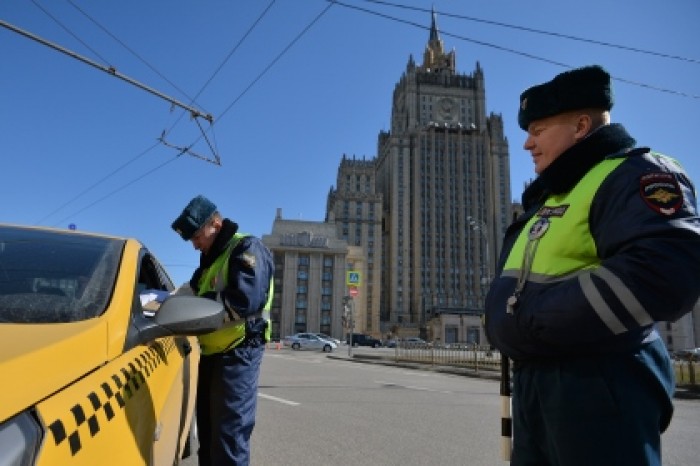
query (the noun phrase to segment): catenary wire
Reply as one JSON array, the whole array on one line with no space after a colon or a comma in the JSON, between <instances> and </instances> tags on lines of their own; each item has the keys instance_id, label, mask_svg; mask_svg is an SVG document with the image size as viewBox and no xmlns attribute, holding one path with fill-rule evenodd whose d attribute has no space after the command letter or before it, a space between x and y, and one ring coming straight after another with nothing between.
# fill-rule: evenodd
<instances>
[{"instance_id":1,"label":"catenary wire","mask_svg":"<svg viewBox=\"0 0 700 466\"><path fill-rule=\"evenodd\" d=\"M460 19L512 29L543 35L561 38L629 51L670 59L692 63L696 64L700 64L700 60L658 52L643 49L585 38L554 32L537 29L490 20L445 12L436 12L441 16ZM433 11L426 8L412 6L379 0L362 0L368 3L379 4L404 9L425 12Z\"/></svg>"},{"instance_id":2,"label":"catenary wire","mask_svg":"<svg viewBox=\"0 0 700 466\"><path fill-rule=\"evenodd\" d=\"M35 0L31 0L33 4L71 36L79 42L85 47L89 50L106 65L111 66L110 63L88 44L79 37L47 10Z\"/></svg>"},{"instance_id":3,"label":"catenary wire","mask_svg":"<svg viewBox=\"0 0 700 466\"><path fill-rule=\"evenodd\" d=\"M193 98L189 96L186 92L179 87L151 64L125 43L108 30L105 26L100 23L72 1L73 0L66 0L69 4L94 24L136 58L166 82L169 84L182 95L188 99L190 104L196 104L196 96Z\"/></svg>"},{"instance_id":4,"label":"catenary wire","mask_svg":"<svg viewBox=\"0 0 700 466\"><path fill-rule=\"evenodd\" d=\"M269 63L237 97L226 109L220 116L219 119L231 109L272 67L287 52L333 5L331 4L325 7L282 51ZM171 159L149 171L144 175L138 177L125 184L70 215L58 221L55 225L61 224L72 216L80 213L110 197L156 170L175 160L200 140L203 136L200 136L189 146L181 151L175 159ZM99 182L87 189L92 189ZM146 152L154 148L150 147ZM107 178L114 174L112 172ZM136 157L140 157L143 153ZM73 202L72 199L69 203Z\"/></svg>"},{"instance_id":5,"label":"catenary wire","mask_svg":"<svg viewBox=\"0 0 700 466\"><path fill-rule=\"evenodd\" d=\"M442 35L469 42L520 56L570 69L575 68L571 65L546 58L540 56L479 40L441 30ZM349 4L336 0L326 0L327 2L373 15L426 30L430 30L430 27L411 21L399 18L369 9ZM652 90L694 99L700 99L700 95L691 94L680 91L673 90L619 77L613 76L613 80L645 88ZM436 11L436 13L443 14Z\"/></svg>"},{"instance_id":6,"label":"catenary wire","mask_svg":"<svg viewBox=\"0 0 700 466\"><path fill-rule=\"evenodd\" d=\"M228 54L196 94L193 98L186 93L127 45L113 34L105 27L89 15L71 0L65 0L89 20L123 47L158 75L184 96L190 100L190 104L196 103L196 100L208 86L239 47L244 43L246 39L272 7L276 0L272 0L253 24ZM169 129L165 130L161 138L172 131L186 113L181 112L179 116ZM213 154L218 153L215 149L216 143L212 144L207 138L207 142ZM200 125L200 130L204 133L206 132ZM207 132L213 132L211 126ZM63 24L64 29L68 30ZM217 162L220 162L216 156ZM53 18L57 23L57 19Z\"/></svg>"},{"instance_id":7,"label":"catenary wire","mask_svg":"<svg viewBox=\"0 0 700 466\"><path fill-rule=\"evenodd\" d=\"M52 225L53 226L57 226L68 220L73 216L79 214L88 209L112 196L153 173L167 165L179 159L184 152L182 150L176 157L169 159L144 173L125 184L115 189L75 212Z\"/></svg>"},{"instance_id":8,"label":"catenary wire","mask_svg":"<svg viewBox=\"0 0 700 466\"><path fill-rule=\"evenodd\" d=\"M220 115L219 119L223 118L230 110L275 64L296 44L321 17L325 15L335 2L331 2L280 52L251 82L225 109Z\"/></svg>"},{"instance_id":9,"label":"catenary wire","mask_svg":"<svg viewBox=\"0 0 700 466\"><path fill-rule=\"evenodd\" d=\"M157 142L114 170L103 177L55 209L47 214L35 223L36 226L40 224L50 217L74 202L113 176L144 155L160 145L161 143Z\"/></svg>"},{"instance_id":10,"label":"catenary wire","mask_svg":"<svg viewBox=\"0 0 700 466\"><path fill-rule=\"evenodd\" d=\"M386 19L403 23L426 30L430 29L420 24L404 20L370 10L358 7L334 0L326 0L330 3L280 54L247 86L235 100L228 105L221 116L229 112L232 107L237 103L302 36L331 6L335 4L382 17ZM554 61L541 58L537 56L516 51L484 42L478 41L462 36L441 31L442 34L464 40L518 54L538 60L544 61L561 66L567 67L568 65ZM678 92L665 90L635 82L618 78L614 78L620 81L626 82L648 88L683 95L687 95ZM464 19L474 19L469 17L441 12L437 12L443 16L449 16ZM398 7L413 8L400 5L392 4L388 2L384 2L365 0L374 3L381 3ZM214 76L206 83L197 95L199 95L209 83ZM499 25L503 25L499 23L482 20L484 22ZM554 33L553 33L550 35L572 38ZM217 74L223 65L223 64L215 71L214 75ZM532 31L546 34L546 32L534 30ZM81 212L94 204L93 203L80 211ZM141 178L139 178L126 185L127 186ZM101 201L110 195L100 198ZM423 11L431 11L426 9L419 9ZM112 194L120 190L122 189L114 190ZM235 49L229 55L234 54ZM502 24L507 28L509 25ZM518 28L516 25L511 27ZM698 98L696 95L691 97ZM200 137L195 142L199 141Z\"/></svg>"},{"instance_id":11,"label":"catenary wire","mask_svg":"<svg viewBox=\"0 0 700 466\"><path fill-rule=\"evenodd\" d=\"M268 64L239 94L221 113L218 118L217 123L220 123L221 119L233 108L238 101L245 96L250 89L260 81L260 80L301 38L302 36L306 34L311 27L333 6L333 2L324 8L296 37ZM198 136L190 146L193 146L200 141L203 136Z\"/></svg>"},{"instance_id":12,"label":"catenary wire","mask_svg":"<svg viewBox=\"0 0 700 466\"><path fill-rule=\"evenodd\" d=\"M85 195L99 185L109 179L134 162L157 147L161 143L156 143L143 151L80 192L70 199L53 210L34 223L37 225L42 223L55 214ZM190 103L195 103L196 97L192 98L153 66L96 20L78 6L71 0L65 0L90 21L158 75L184 96L190 99ZM35 0L31 2L63 29L87 48L104 63L109 64L107 60L93 48L80 38Z\"/></svg>"},{"instance_id":13,"label":"catenary wire","mask_svg":"<svg viewBox=\"0 0 700 466\"><path fill-rule=\"evenodd\" d=\"M199 97L218 74L232 56L245 41L272 7L276 0L272 0L246 32L233 47L196 94L193 100ZM168 134L176 126L185 114L181 113L174 123L163 134ZM212 146L208 139L206 139L213 153L216 154L215 148L218 147L215 140L212 148ZM215 138L215 133L211 125L206 132L211 132L213 140ZM205 131L202 128L202 133L206 140ZM199 142L198 138L195 142Z\"/></svg>"}]
</instances>

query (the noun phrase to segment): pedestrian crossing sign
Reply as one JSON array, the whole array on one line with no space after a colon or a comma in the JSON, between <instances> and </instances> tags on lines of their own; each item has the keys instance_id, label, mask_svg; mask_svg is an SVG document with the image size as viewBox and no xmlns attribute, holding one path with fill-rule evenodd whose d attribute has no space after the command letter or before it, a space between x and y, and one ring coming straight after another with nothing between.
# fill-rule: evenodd
<instances>
[{"instance_id":1,"label":"pedestrian crossing sign","mask_svg":"<svg viewBox=\"0 0 700 466\"><path fill-rule=\"evenodd\" d=\"M346 280L346 284L350 286L357 286L361 284L361 281L360 272L356 271L347 271Z\"/></svg>"}]
</instances>

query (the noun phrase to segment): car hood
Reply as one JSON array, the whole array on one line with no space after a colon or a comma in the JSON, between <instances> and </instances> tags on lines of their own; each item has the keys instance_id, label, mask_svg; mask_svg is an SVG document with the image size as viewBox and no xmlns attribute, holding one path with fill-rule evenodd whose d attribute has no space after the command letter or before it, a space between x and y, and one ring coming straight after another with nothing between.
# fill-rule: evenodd
<instances>
[{"instance_id":1,"label":"car hood","mask_svg":"<svg viewBox=\"0 0 700 466\"><path fill-rule=\"evenodd\" d=\"M4 381L0 386L0 422L34 405L39 401L104 363L107 358L107 324L98 318L80 322L53 324L0 324L0 372Z\"/></svg>"}]
</instances>

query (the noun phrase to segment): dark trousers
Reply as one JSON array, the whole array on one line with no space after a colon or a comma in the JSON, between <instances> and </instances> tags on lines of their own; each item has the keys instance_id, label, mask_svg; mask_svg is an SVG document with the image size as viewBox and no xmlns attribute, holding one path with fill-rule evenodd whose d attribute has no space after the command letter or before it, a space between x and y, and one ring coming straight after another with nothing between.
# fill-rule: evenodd
<instances>
[{"instance_id":1,"label":"dark trousers","mask_svg":"<svg viewBox=\"0 0 700 466\"><path fill-rule=\"evenodd\" d=\"M224 353L201 357L199 368L199 378L197 400L197 422L200 447L198 452L199 466L247 466L250 462L250 439L255 423L258 382L261 363L264 351L264 342L245 344Z\"/></svg>"},{"instance_id":2,"label":"dark trousers","mask_svg":"<svg viewBox=\"0 0 700 466\"><path fill-rule=\"evenodd\" d=\"M513 466L661 466L661 434L669 424L672 413L673 376L671 364L662 342L658 339L636 354L575 359L557 362L520 364L513 372Z\"/></svg>"}]
</instances>

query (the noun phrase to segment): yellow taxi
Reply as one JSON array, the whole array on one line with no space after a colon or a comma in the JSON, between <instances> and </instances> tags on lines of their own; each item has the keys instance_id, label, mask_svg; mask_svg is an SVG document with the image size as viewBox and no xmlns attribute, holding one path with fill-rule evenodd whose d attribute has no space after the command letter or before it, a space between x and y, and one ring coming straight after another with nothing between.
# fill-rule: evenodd
<instances>
[{"instance_id":1,"label":"yellow taxi","mask_svg":"<svg viewBox=\"0 0 700 466\"><path fill-rule=\"evenodd\" d=\"M174 286L164 269L146 247L136 240L69 231L6 225L0 225L0 442L0 465L129 465L175 465L187 454L188 442L194 432L193 413L197 382L197 366L200 354L195 335L211 332L223 323L223 310L220 304L202 298L172 294ZM148 300L155 296L166 297L158 307Z\"/></svg>"}]
</instances>

